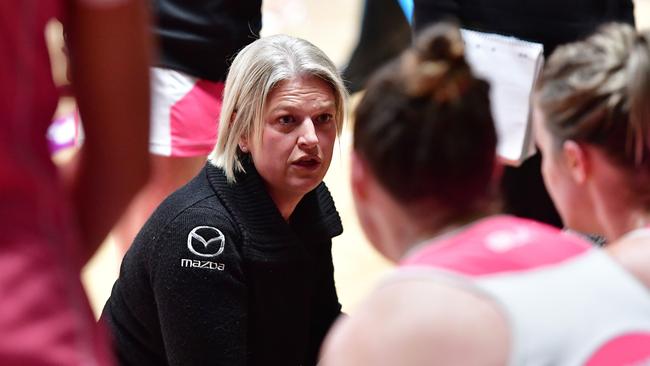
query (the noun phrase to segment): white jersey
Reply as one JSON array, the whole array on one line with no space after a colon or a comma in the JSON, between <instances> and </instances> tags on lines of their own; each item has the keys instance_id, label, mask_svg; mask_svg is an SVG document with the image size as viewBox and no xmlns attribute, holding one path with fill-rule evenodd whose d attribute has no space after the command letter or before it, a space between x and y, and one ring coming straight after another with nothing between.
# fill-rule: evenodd
<instances>
[{"instance_id":1,"label":"white jersey","mask_svg":"<svg viewBox=\"0 0 650 366\"><path fill-rule=\"evenodd\" d=\"M650 293L647 288L603 251L592 247L578 238L545 225L513 217L504 216L482 220L456 235L439 239L410 256L403 262L397 278L423 276L474 292L496 303L509 323L511 338L509 365L584 365L594 366L615 365L650 365Z\"/></svg>"}]
</instances>

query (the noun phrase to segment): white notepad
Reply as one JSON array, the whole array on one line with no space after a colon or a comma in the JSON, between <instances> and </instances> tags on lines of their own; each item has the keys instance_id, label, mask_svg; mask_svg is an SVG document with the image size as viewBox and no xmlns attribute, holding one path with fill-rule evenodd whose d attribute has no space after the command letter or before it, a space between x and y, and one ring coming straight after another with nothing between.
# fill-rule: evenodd
<instances>
[{"instance_id":1,"label":"white notepad","mask_svg":"<svg viewBox=\"0 0 650 366\"><path fill-rule=\"evenodd\" d=\"M490 83L490 94L492 111L499 140L497 151L498 155L506 164L517 166L536 151L532 133L531 108L531 99L534 85L543 65L543 45L497 34L479 32L462 29L461 33L465 43L466 57L475 74Z\"/></svg>"}]
</instances>

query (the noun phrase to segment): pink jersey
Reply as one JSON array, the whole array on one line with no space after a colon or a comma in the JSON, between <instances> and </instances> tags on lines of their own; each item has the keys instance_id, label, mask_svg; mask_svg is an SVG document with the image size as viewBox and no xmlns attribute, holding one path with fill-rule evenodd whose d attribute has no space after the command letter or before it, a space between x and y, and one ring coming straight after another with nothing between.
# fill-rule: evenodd
<instances>
[{"instance_id":1,"label":"pink jersey","mask_svg":"<svg viewBox=\"0 0 650 366\"><path fill-rule=\"evenodd\" d=\"M80 282L81 261L76 227L56 170L51 160L46 139L46 132L57 104L58 94L52 80L49 56L45 41L45 24L54 18L62 19L65 2L56 0L0 0L0 232L3 238L0 247L0 365L109 365L110 358L103 335L98 330Z\"/></svg>"},{"instance_id":2,"label":"pink jersey","mask_svg":"<svg viewBox=\"0 0 650 366\"><path fill-rule=\"evenodd\" d=\"M459 232L447 235L421 247L403 261L396 279L415 276L424 276L472 291L488 297L498 304L509 323L512 337L510 359L510 365L640 365L650 363L650 295L645 287L601 250L592 247L574 235L528 220L505 216L500 216L482 220Z\"/></svg>"}]
</instances>

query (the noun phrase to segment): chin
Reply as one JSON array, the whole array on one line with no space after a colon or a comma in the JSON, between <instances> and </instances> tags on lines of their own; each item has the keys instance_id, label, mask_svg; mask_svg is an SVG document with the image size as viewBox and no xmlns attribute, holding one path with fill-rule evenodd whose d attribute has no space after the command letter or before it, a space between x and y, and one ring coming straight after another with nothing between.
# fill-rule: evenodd
<instances>
[{"instance_id":1,"label":"chin","mask_svg":"<svg viewBox=\"0 0 650 366\"><path fill-rule=\"evenodd\" d=\"M289 178L288 183L290 186L298 188L298 187L302 187L308 191L312 190L322 182L325 176L325 172L315 172L312 174L299 175L295 175Z\"/></svg>"},{"instance_id":2,"label":"chin","mask_svg":"<svg viewBox=\"0 0 650 366\"><path fill-rule=\"evenodd\" d=\"M322 179L312 179L302 179L287 183L288 187L293 191L297 193L303 194L303 195L308 193L317 187L322 181Z\"/></svg>"}]
</instances>

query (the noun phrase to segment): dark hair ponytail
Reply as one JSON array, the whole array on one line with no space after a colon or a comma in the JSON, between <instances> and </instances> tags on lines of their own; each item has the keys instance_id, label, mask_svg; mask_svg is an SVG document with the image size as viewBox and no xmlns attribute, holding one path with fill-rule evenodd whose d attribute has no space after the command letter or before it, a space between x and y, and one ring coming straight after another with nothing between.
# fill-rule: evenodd
<instances>
[{"instance_id":1,"label":"dark hair ponytail","mask_svg":"<svg viewBox=\"0 0 650 366\"><path fill-rule=\"evenodd\" d=\"M407 203L417 201L432 202L459 213L474 209L490 195L495 156L496 134L490 110L487 83L474 77L464 57L464 46L458 27L450 23L440 23L423 31L412 46L399 57L380 70L369 82L366 93L355 111L354 149L368 164L382 185L396 198Z\"/></svg>"}]
</instances>

